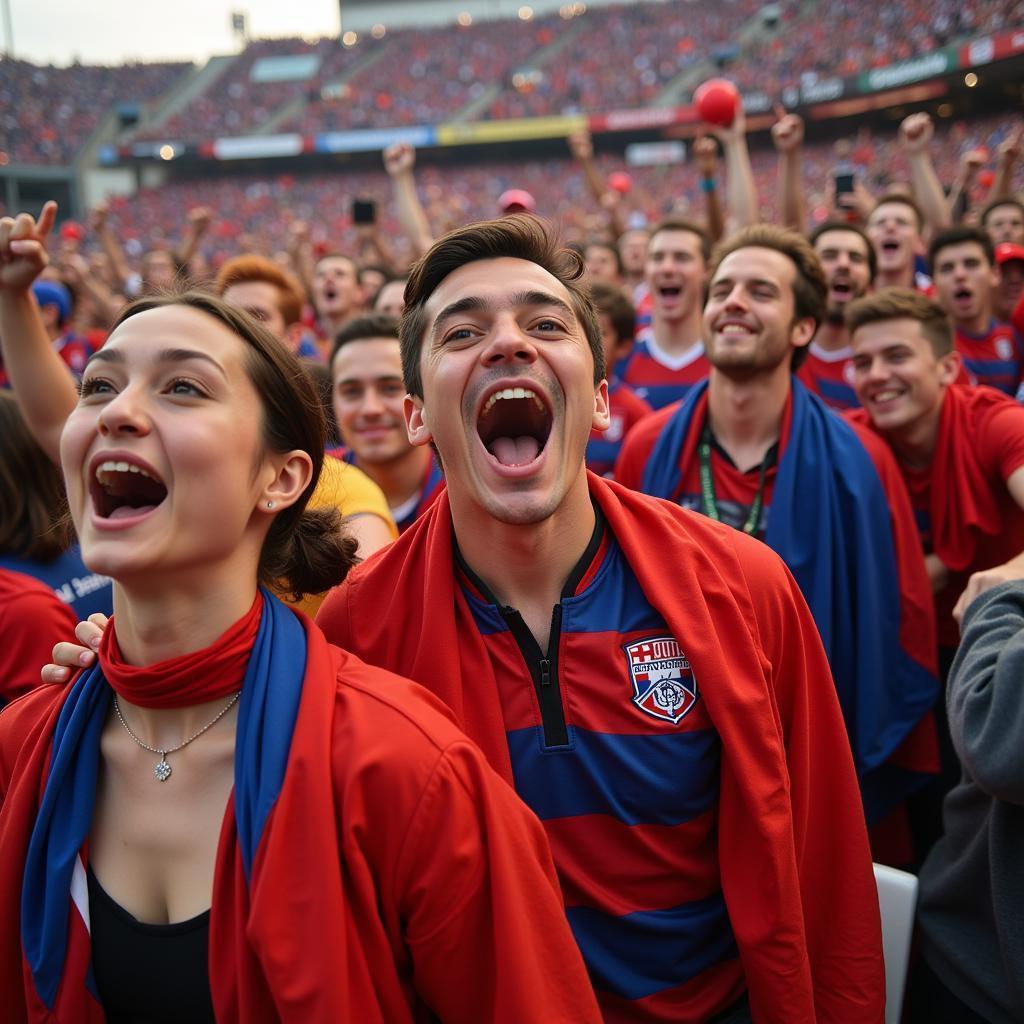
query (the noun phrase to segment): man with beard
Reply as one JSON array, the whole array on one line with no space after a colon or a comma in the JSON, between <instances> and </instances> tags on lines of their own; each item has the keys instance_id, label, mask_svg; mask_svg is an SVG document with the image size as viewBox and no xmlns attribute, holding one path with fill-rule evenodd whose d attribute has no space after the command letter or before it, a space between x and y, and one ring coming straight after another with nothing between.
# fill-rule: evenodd
<instances>
[{"instance_id":1,"label":"man with beard","mask_svg":"<svg viewBox=\"0 0 1024 1024\"><path fill-rule=\"evenodd\" d=\"M1011 396L1016 395L1024 373L1024 341L1012 325L997 320L993 314L1001 272L995 264L994 248L988 234L979 229L962 226L938 233L929 247L929 259L938 301L955 326L955 346L972 382L991 386Z\"/></svg>"},{"instance_id":2,"label":"man with beard","mask_svg":"<svg viewBox=\"0 0 1024 1024\"><path fill-rule=\"evenodd\" d=\"M707 236L701 227L689 221L672 220L663 222L653 229L648 246L645 277L652 301L653 317L651 325L639 331L633 349L616 369L616 376L654 409L659 409L682 398L691 386L706 376L708 367L700 334L700 316L709 247Z\"/></svg>"},{"instance_id":3,"label":"man with beard","mask_svg":"<svg viewBox=\"0 0 1024 1024\"><path fill-rule=\"evenodd\" d=\"M980 225L988 234L994 245L1009 243L1024 246L1024 204L1015 198L1005 197L991 201L984 208L980 216Z\"/></svg>"},{"instance_id":4,"label":"man with beard","mask_svg":"<svg viewBox=\"0 0 1024 1024\"><path fill-rule=\"evenodd\" d=\"M800 585L824 640L853 749L869 824L877 824L935 769L934 726L929 712L938 693L930 590L911 508L892 454L868 431L851 426L830 411L793 376L824 316L828 291L825 273L811 246L797 233L769 225L756 225L737 234L715 253L703 323L711 376L679 405L640 422L627 439L614 474L619 482L695 510L762 540L780 554Z\"/></svg>"},{"instance_id":5,"label":"man with beard","mask_svg":"<svg viewBox=\"0 0 1024 1024\"><path fill-rule=\"evenodd\" d=\"M851 351L843 314L849 302L867 293L874 279L877 258L870 239L862 229L849 223L830 221L821 225L812 232L809 239L825 271L828 289L825 318L808 346L806 358L798 371L798 376L805 386L832 408L842 411L859 405L852 385Z\"/></svg>"}]
</instances>

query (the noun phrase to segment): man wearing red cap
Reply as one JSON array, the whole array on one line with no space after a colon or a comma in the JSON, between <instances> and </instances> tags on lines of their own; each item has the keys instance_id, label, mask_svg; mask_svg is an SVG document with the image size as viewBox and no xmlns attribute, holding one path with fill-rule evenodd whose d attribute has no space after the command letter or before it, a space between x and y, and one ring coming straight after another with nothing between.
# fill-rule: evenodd
<instances>
[{"instance_id":1,"label":"man wearing red cap","mask_svg":"<svg viewBox=\"0 0 1024 1024\"><path fill-rule=\"evenodd\" d=\"M498 204L499 208L503 214L522 212L533 213L536 208L536 202L532 194L525 190L519 189L508 189L499 197Z\"/></svg>"},{"instance_id":2,"label":"man wearing red cap","mask_svg":"<svg viewBox=\"0 0 1024 1024\"><path fill-rule=\"evenodd\" d=\"M1012 323L1019 333L1024 334L1024 244L1010 243L1003 243L996 246L995 253L995 262L1001 276L995 294L995 305L996 315L1002 320Z\"/></svg>"}]
</instances>

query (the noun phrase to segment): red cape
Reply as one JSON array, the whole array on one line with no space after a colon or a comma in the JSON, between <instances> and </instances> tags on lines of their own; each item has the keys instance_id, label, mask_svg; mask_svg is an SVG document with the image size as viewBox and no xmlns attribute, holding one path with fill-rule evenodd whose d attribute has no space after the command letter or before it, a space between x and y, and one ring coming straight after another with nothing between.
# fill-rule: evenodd
<instances>
[{"instance_id":1,"label":"red cape","mask_svg":"<svg viewBox=\"0 0 1024 1024\"><path fill-rule=\"evenodd\" d=\"M980 460L976 445L978 435L992 430L992 420L1007 409L1020 409L1014 400L992 388L951 386L945 389L936 445L931 464L930 515L933 550L948 568L957 572L972 571L989 567L976 564L980 548L1003 535L1008 540L1005 560L1021 552L1020 527L1014 530L1004 514L1005 503L993 488L990 474ZM862 409L846 414L851 421L871 430L875 429L868 414Z\"/></svg>"},{"instance_id":2,"label":"red cape","mask_svg":"<svg viewBox=\"0 0 1024 1024\"><path fill-rule=\"evenodd\" d=\"M410 1022L436 1015L447 1022L597 1022L599 1015L581 958L566 922L547 843L541 826L450 720L449 712L424 690L329 646L306 619L307 667L284 782L267 819L247 883L232 802L228 805L218 845L210 930L210 978L216 1017L221 1024L319 1021ZM89 939L71 942L55 1015L45 1010L23 968L19 920L24 857L49 763L50 739L69 687L43 687L8 707L0 721L0 899L5 911L0 927L0 984L4 1020L73 1024L103 1021L102 1011L84 991Z\"/></svg>"},{"instance_id":3,"label":"red cape","mask_svg":"<svg viewBox=\"0 0 1024 1024\"><path fill-rule=\"evenodd\" d=\"M722 744L719 821L719 857L723 889L756 1020L792 1024L883 1020L884 976L876 893L856 777L830 671L812 618L792 577L772 550L741 533L589 474L590 489L646 596L676 636L688 636L688 653ZM511 781L511 769L497 687L487 653L455 575L450 504L446 494L397 542L356 570L324 603L318 619L328 637L375 663L415 678L442 699L500 772Z\"/></svg>"}]
</instances>

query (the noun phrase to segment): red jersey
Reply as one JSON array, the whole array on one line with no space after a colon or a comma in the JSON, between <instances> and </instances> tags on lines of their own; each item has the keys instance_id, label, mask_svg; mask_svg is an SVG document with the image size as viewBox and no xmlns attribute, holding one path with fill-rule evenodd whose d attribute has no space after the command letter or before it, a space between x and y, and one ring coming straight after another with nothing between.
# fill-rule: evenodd
<instances>
[{"instance_id":1,"label":"red jersey","mask_svg":"<svg viewBox=\"0 0 1024 1024\"><path fill-rule=\"evenodd\" d=\"M60 599L49 586L29 575L0 568L0 627L6 641L0 647L0 706L40 685L40 668L50 660L53 644L73 637L77 619L71 608Z\"/></svg>"},{"instance_id":2,"label":"red jersey","mask_svg":"<svg viewBox=\"0 0 1024 1024\"><path fill-rule=\"evenodd\" d=\"M950 570L949 582L935 595L939 645L953 647L959 644L959 630L950 613L972 573L1004 563L1024 550L1024 513L1005 486L1010 476L1024 465L1024 407L992 389L950 387L945 393L935 450L930 465L916 470L900 462L900 469L909 491L925 553L935 553ZM871 421L864 411L849 414L858 423L872 429Z\"/></svg>"}]
</instances>

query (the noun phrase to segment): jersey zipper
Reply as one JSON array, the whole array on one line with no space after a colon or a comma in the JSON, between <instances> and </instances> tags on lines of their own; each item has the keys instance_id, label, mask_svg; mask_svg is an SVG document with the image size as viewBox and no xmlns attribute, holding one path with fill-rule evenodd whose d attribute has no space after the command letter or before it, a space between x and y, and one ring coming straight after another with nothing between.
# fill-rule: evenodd
<instances>
[{"instance_id":1,"label":"jersey zipper","mask_svg":"<svg viewBox=\"0 0 1024 1024\"><path fill-rule=\"evenodd\" d=\"M544 653L519 612L510 606L501 607L501 613L518 646L532 677L541 715L544 747L559 747L568 745L568 736L560 690L558 671L558 655L562 617L562 605L558 604L553 607L548 655Z\"/></svg>"}]
</instances>

